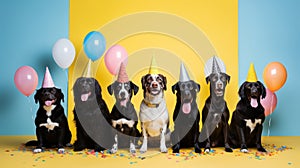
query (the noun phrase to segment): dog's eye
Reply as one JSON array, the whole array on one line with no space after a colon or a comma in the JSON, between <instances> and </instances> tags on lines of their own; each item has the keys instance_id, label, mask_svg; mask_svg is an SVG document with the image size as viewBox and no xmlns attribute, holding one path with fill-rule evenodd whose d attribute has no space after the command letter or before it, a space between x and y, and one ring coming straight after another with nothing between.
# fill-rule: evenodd
<instances>
[{"instance_id":1,"label":"dog's eye","mask_svg":"<svg viewBox=\"0 0 300 168\"><path fill-rule=\"evenodd\" d=\"M224 76L222 76L221 79L224 83L226 81L226 77Z\"/></svg>"},{"instance_id":2,"label":"dog's eye","mask_svg":"<svg viewBox=\"0 0 300 168\"><path fill-rule=\"evenodd\" d=\"M188 83L187 86L187 87L189 90L193 90L193 88L192 84Z\"/></svg>"},{"instance_id":3,"label":"dog's eye","mask_svg":"<svg viewBox=\"0 0 300 168\"><path fill-rule=\"evenodd\" d=\"M162 82L162 79L159 77L157 77L156 80L158 82Z\"/></svg>"},{"instance_id":4,"label":"dog's eye","mask_svg":"<svg viewBox=\"0 0 300 168\"><path fill-rule=\"evenodd\" d=\"M180 87L181 90L184 90L186 86L184 85L186 84L181 84Z\"/></svg>"},{"instance_id":5,"label":"dog's eye","mask_svg":"<svg viewBox=\"0 0 300 168\"><path fill-rule=\"evenodd\" d=\"M215 75L212 79L213 82L216 82L217 81L217 77Z\"/></svg>"}]
</instances>

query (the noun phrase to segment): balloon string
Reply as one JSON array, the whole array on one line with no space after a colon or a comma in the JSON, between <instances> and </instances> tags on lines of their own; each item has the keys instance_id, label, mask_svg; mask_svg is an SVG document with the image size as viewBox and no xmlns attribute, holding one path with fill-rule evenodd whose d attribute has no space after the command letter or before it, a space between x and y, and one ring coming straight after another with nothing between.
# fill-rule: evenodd
<instances>
[{"instance_id":1,"label":"balloon string","mask_svg":"<svg viewBox=\"0 0 300 168\"><path fill-rule=\"evenodd\" d=\"M32 104L30 100L30 98L31 97L27 96L28 103L27 103L29 107L30 112L32 120L32 123L35 123L34 119L35 121L35 119L33 111ZM35 133L35 128L34 130L35 126L34 125L33 129L33 133Z\"/></svg>"},{"instance_id":2,"label":"balloon string","mask_svg":"<svg viewBox=\"0 0 300 168\"><path fill-rule=\"evenodd\" d=\"M272 103L273 105L273 96L275 95L272 95L271 98L271 103L270 112L270 116L268 124L268 136L270 136L270 133L271 121L272 118L271 118L273 110Z\"/></svg>"},{"instance_id":3,"label":"balloon string","mask_svg":"<svg viewBox=\"0 0 300 168\"><path fill-rule=\"evenodd\" d=\"M66 69L64 69L66 82L66 95L68 95L68 86L69 82L68 77L68 70ZM66 107L66 112L69 112L68 111L68 99L66 99L65 102L67 104ZM66 113L66 114L67 114L68 113Z\"/></svg>"}]
</instances>

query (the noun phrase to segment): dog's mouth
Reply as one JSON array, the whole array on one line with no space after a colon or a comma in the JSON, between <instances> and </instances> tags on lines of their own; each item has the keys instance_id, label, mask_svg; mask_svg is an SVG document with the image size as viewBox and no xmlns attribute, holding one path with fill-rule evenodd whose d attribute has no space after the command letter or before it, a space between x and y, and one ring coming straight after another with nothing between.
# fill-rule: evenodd
<instances>
[{"instance_id":1,"label":"dog's mouth","mask_svg":"<svg viewBox=\"0 0 300 168\"><path fill-rule=\"evenodd\" d=\"M257 97L250 97L250 103L251 107L256 108L258 105L258 101Z\"/></svg>"},{"instance_id":2,"label":"dog's mouth","mask_svg":"<svg viewBox=\"0 0 300 168\"><path fill-rule=\"evenodd\" d=\"M191 111L191 106L193 99L184 99L182 102L182 110L184 114L189 114Z\"/></svg>"},{"instance_id":3,"label":"dog's mouth","mask_svg":"<svg viewBox=\"0 0 300 168\"><path fill-rule=\"evenodd\" d=\"M56 100L57 99L52 99L54 100L46 100L45 103L46 106L50 106L54 104Z\"/></svg>"},{"instance_id":4,"label":"dog's mouth","mask_svg":"<svg viewBox=\"0 0 300 168\"><path fill-rule=\"evenodd\" d=\"M151 95L158 95L160 92L160 90L158 89L150 89L149 91Z\"/></svg>"},{"instance_id":5,"label":"dog's mouth","mask_svg":"<svg viewBox=\"0 0 300 168\"><path fill-rule=\"evenodd\" d=\"M86 102L91 94L91 92L87 92L89 93L85 93L81 94L81 100L82 102Z\"/></svg>"},{"instance_id":6,"label":"dog's mouth","mask_svg":"<svg viewBox=\"0 0 300 168\"><path fill-rule=\"evenodd\" d=\"M129 99L128 96L127 98L123 98L119 99L120 105L121 106L126 107L127 103Z\"/></svg>"},{"instance_id":7,"label":"dog's mouth","mask_svg":"<svg viewBox=\"0 0 300 168\"><path fill-rule=\"evenodd\" d=\"M222 89L215 89L214 91L216 95L216 96L221 97L219 96L223 96L224 93Z\"/></svg>"}]
</instances>

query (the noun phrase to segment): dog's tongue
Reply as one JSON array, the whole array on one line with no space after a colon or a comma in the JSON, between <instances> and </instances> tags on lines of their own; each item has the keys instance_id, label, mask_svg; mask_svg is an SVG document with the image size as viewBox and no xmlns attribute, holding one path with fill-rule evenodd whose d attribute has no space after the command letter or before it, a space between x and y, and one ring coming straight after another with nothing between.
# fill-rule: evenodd
<instances>
[{"instance_id":1,"label":"dog's tongue","mask_svg":"<svg viewBox=\"0 0 300 168\"><path fill-rule=\"evenodd\" d=\"M126 107L127 100L126 99L121 101L120 100L120 105Z\"/></svg>"},{"instance_id":2,"label":"dog's tongue","mask_svg":"<svg viewBox=\"0 0 300 168\"><path fill-rule=\"evenodd\" d=\"M84 102L88 100L89 94L90 93L85 93L87 94L82 94L81 96L81 100Z\"/></svg>"},{"instance_id":3,"label":"dog's tongue","mask_svg":"<svg viewBox=\"0 0 300 168\"><path fill-rule=\"evenodd\" d=\"M46 107L47 106L51 106L54 101L55 100L48 100L46 101L45 102Z\"/></svg>"},{"instance_id":4,"label":"dog's tongue","mask_svg":"<svg viewBox=\"0 0 300 168\"><path fill-rule=\"evenodd\" d=\"M251 105L254 109L255 108L258 106L257 99L253 98L251 98Z\"/></svg>"},{"instance_id":5,"label":"dog's tongue","mask_svg":"<svg viewBox=\"0 0 300 168\"><path fill-rule=\"evenodd\" d=\"M188 114L190 113L191 109L191 103L185 103L182 105L182 109L183 113Z\"/></svg>"}]
</instances>

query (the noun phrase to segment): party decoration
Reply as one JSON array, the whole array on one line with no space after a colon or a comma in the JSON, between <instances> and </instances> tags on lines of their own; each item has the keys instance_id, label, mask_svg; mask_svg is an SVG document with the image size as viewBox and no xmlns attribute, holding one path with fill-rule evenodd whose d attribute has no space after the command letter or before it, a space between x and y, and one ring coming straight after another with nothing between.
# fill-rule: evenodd
<instances>
[{"instance_id":1,"label":"party decoration","mask_svg":"<svg viewBox=\"0 0 300 168\"><path fill-rule=\"evenodd\" d=\"M19 68L18 68L16 72L15 73L14 78L14 82L17 88L20 92L26 96L30 96L35 90L37 86L38 82L38 76L36 72L32 67L28 66L23 66Z\"/></svg>"},{"instance_id":2,"label":"party decoration","mask_svg":"<svg viewBox=\"0 0 300 168\"><path fill-rule=\"evenodd\" d=\"M206 61L205 68L204 67L205 72L205 76L207 77L211 74L214 73L218 73L223 72L221 73L226 73L226 68L224 63L219 57L215 56L212 57Z\"/></svg>"},{"instance_id":3,"label":"party decoration","mask_svg":"<svg viewBox=\"0 0 300 168\"><path fill-rule=\"evenodd\" d=\"M120 67L117 80L118 82L123 83L129 82L129 80L128 76L126 72L126 67L123 62L122 62L120 66Z\"/></svg>"},{"instance_id":4,"label":"party decoration","mask_svg":"<svg viewBox=\"0 0 300 168\"><path fill-rule=\"evenodd\" d=\"M45 72L43 81L42 88L51 88L55 87L52 77L48 68L49 67L46 67L46 71Z\"/></svg>"},{"instance_id":5,"label":"party decoration","mask_svg":"<svg viewBox=\"0 0 300 168\"><path fill-rule=\"evenodd\" d=\"M181 62L180 72L180 76L179 79L180 77L180 82L185 82L190 81L190 78L184 65L185 64Z\"/></svg>"},{"instance_id":6,"label":"party decoration","mask_svg":"<svg viewBox=\"0 0 300 168\"><path fill-rule=\"evenodd\" d=\"M82 75L82 77L90 78L93 77L92 66L92 62L93 61L89 60Z\"/></svg>"},{"instance_id":7,"label":"party decoration","mask_svg":"<svg viewBox=\"0 0 300 168\"><path fill-rule=\"evenodd\" d=\"M95 31L91 31L85 36L83 45L85 54L93 61L97 60L98 59L102 56L105 51L106 47L106 41L103 35L99 32Z\"/></svg>"},{"instance_id":8,"label":"party decoration","mask_svg":"<svg viewBox=\"0 0 300 168\"><path fill-rule=\"evenodd\" d=\"M158 68L156 60L154 56L152 58L151 64L149 70L149 72L147 73L152 74L160 74L158 72Z\"/></svg>"},{"instance_id":9,"label":"party decoration","mask_svg":"<svg viewBox=\"0 0 300 168\"><path fill-rule=\"evenodd\" d=\"M120 65L122 61L125 65L127 65L127 61L128 55L126 49L119 45L114 45L107 51L104 57L104 59L106 67L108 70L112 75L116 75L120 66Z\"/></svg>"},{"instance_id":10,"label":"party decoration","mask_svg":"<svg viewBox=\"0 0 300 168\"><path fill-rule=\"evenodd\" d=\"M271 114L275 110L277 103L277 98L276 94L271 91L268 89L266 89L266 97L263 99L261 99L261 103L265 110L265 116L267 116Z\"/></svg>"},{"instance_id":11,"label":"party decoration","mask_svg":"<svg viewBox=\"0 0 300 168\"><path fill-rule=\"evenodd\" d=\"M249 82L257 82L258 81L257 78L256 72L254 66L254 65L255 64L251 63L248 71L248 75L246 81Z\"/></svg>"},{"instance_id":12,"label":"party decoration","mask_svg":"<svg viewBox=\"0 0 300 168\"><path fill-rule=\"evenodd\" d=\"M263 75L264 82L269 90L273 92L277 91L278 90L285 84L287 77L287 73L286 69L283 64L282 64L278 62L271 62L266 66L264 70Z\"/></svg>"},{"instance_id":13,"label":"party decoration","mask_svg":"<svg viewBox=\"0 0 300 168\"><path fill-rule=\"evenodd\" d=\"M52 49L52 55L57 65L64 69L68 68L73 62L75 57L75 50L74 46L70 40L63 38L61 39L59 39L54 45Z\"/></svg>"}]
</instances>

